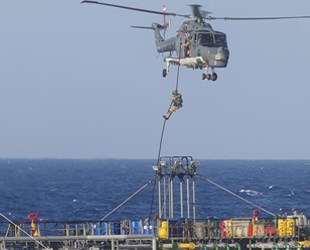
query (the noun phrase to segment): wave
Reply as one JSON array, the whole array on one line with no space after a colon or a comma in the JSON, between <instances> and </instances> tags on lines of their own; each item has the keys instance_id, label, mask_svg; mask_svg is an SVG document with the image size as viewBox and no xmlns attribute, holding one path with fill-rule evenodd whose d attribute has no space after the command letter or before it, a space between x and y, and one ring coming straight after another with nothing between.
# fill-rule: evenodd
<instances>
[{"instance_id":1,"label":"wave","mask_svg":"<svg viewBox=\"0 0 310 250\"><path fill-rule=\"evenodd\" d=\"M294 191L290 191L290 193L286 196L290 196L288 197L293 196L295 195L295 192Z\"/></svg>"},{"instance_id":2,"label":"wave","mask_svg":"<svg viewBox=\"0 0 310 250\"><path fill-rule=\"evenodd\" d=\"M238 192L243 193L247 193L245 194L249 196L253 196L264 195L262 194L264 193L253 190L248 190L242 189Z\"/></svg>"}]
</instances>

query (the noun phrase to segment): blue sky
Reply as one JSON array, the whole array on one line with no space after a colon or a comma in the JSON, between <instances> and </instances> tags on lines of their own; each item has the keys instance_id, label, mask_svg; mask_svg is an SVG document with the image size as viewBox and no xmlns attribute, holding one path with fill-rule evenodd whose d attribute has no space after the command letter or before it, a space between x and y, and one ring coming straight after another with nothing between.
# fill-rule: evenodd
<instances>
[{"instance_id":1,"label":"blue sky","mask_svg":"<svg viewBox=\"0 0 310 250\"><path fill-rule=\"evenodd\" d=\"M1 118L0 141L0 157L21 157L40 158L45 157L68 158L157 158L164 113L169 108L171 92L175 89L177 67L170 67L170 75L163 80L161 73L164 66L163 57L156 52L153 31L133 29L129 25L149 25L153 22L163 22L160 16L89 4L82 4L75 0L62 1L58 0L1 0L0 5L0 21L1 25L0 40L0 110ZM300 20L262 21L211 21L213 28L227 34L230 57L228 68L217 70L218 79L215 83L201 80L201 70L180 69L179 90L183 96L183 108L172 115L166 126L162 150L162 155L191 155L195 158L218 159L308 159L310 154L309 77L310 36L309 31L310 19ZM130 6L158 10L162 10L163 3L167 5L167 11L187 14L191 12L187 4L196 3L203 5L205 10L212 11L214 16L240 17L310 15L310 4L309 0L289 1L277 0L271 1L263 0L255 2L246 0L224 1L144 1L132 0ZM182 22L183 18L169 18L173 22L165 37L174 36ZM119 0L115 4L126 5L129 1Z\"/></svg>"}]
</instances>

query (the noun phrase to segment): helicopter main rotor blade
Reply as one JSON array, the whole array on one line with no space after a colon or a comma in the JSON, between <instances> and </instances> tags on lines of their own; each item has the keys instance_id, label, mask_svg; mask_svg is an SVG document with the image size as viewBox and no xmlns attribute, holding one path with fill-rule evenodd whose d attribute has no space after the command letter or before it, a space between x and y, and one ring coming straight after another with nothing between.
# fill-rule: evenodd
<instances>
[{"instance_id":1,"label":"helicopter main rotor blade","mask_svg":"<svg viewBox=\"0 0 310 250\"><path fill-rule=\"evenodd\" d=\"M223 17L215 17L209 16L204 18L204 19L209 20L230 20L245 21L250 20L248 21L255 20L275 20L292 19L301 19L310 18L310 16L295 16L277 17L255 17L253 18L249 17L241 18Z\"/></svg>"},{"instance_id":2,"label":"helicopter main rotor blade","mask_svg":"<svg viewBox=\"0 0 310 250\"><path fill-rule=\"evenodd\" d=\"M134 28L147 29L152 29L153 31L153 28L148 26L131 26L129 27Z\"/></svg>"},{"instance_id":3,"label":"helicopter main rotor blade","mask_svg":"<svg viewBox=\"0 0 310 250\"><path fill-rule=\"evenodd\" d=\"M88 0L85 0L80 3L90 3L102 5L113 7L121 8L126 9L137 11L145 12L155 14L165 15L170 16L176 16L190 18L191 16L192 15L175 14L177 13L167 12L156 11L150 10L137 8L125 6L112 4L100 2Z\"/></svg>"}]
</instances>

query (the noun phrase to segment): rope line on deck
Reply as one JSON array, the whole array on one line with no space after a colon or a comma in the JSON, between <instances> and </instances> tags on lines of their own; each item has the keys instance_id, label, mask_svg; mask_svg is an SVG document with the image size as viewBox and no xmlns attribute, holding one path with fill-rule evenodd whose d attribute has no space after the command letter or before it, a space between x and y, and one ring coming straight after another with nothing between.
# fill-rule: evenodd
<instances>
[{"instance_id":1,"label":"rope line on deck","mask_svg":"<svg viewBox=\"0 0 310 250\"><path fill-rule=\"evenodd\" d=\"M8 218L4 215L1 212L0 215L1 216L6 220L16 227L24 233L29 237L34 240L34 241L45 249L49 249L47 247L42 244L42 243L37 240L32 236L29 234L24 230Z\"/></svg>"},{"instance_id":2,"label":"rope line on deck","mask_svg":"<svg viewBox=\"0 0 310 250\"><path fill-rule=\"evenodd\" d=\"M261 206L254 203L237 194L226 188L214 182L202 175L197 173L196 175L208 182L215 186L216 186L221 189L234 196L253 206L260 209L261 210L270 215L274 217L277 217L277 215L261 207Z\"/></svg>"},{"instance_id":3,"label":"rope line on deck","mask_svg":"<svg viewBox=\"0 0 310 250\"><path fill-rule=\"evenodd\" d=\"M105 219L121 207L130 200L136 195L139 193L155 180L156 180L157 176L154 177L149 181L145 184L138 190L133 194L126 199L116 207L108 213L108 214L101 218L101 221L105 220Z\"/></svg>"}]
</instances>

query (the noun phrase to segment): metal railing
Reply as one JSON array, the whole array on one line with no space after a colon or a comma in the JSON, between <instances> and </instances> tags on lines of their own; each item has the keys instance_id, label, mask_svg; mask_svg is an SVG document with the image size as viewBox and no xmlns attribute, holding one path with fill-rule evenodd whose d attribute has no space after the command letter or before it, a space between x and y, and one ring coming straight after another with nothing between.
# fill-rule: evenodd
<instances>
[{"instance_id":1,"label":"metal railing","mask_svg":"<svg viewBox=\"0 0 310 250\"><path fill-rule=\"evenodd\" d=\"M289 218L271 219L262 219L255 221L251 218L234 218L222 220L210 219L200 220L186 219L182 218L178 219L156 220L147 221L149 219L114 221L74 221L70 222L56 221L38 221L35 225L39 236L86 236L109 235L155 235L162 239L177 238L203 240L238 239L253 238L290 238L298 240L308 239L310 235L308 222L306 218ZM26 235L21 229L32 235L31 222L15 222L16 226L7 222L0 222L0 237L8 238L11 237L26 237Z\"/></svg>"}]
</instances>

